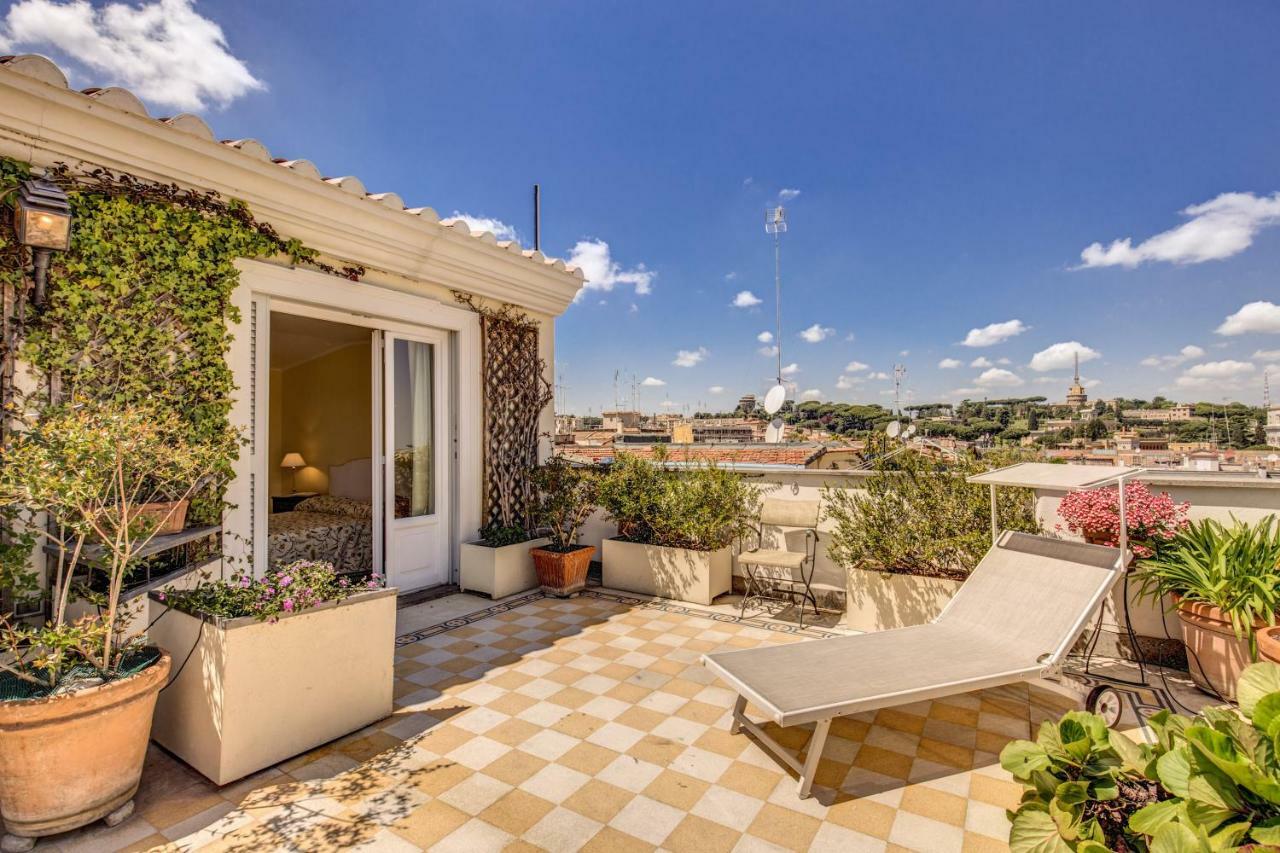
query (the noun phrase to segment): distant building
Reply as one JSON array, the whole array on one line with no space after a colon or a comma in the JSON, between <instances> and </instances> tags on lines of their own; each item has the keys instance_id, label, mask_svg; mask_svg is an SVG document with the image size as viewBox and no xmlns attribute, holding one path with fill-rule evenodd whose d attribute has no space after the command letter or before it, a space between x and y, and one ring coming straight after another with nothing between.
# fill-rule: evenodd
<instances>
[{"instance_id":1,"label":"distant building","mask_svg":"<svg viewBox=\"0 0 1280 853\"><path fill-rule=\"evenodd\" d=\"M1280 406L1270 407L1267 411L1267 418L1265 426L1266 443L1273 447L1280 447Z\"/></svg>"},{"instance_id":2,"label":"distant building","mask_svg":"<svg viewBox=\"0 0 1280 853\"><path fill-rule=\"evenodd\" d=\"M1183 468L1188 470L1213 472L1221 470L1221 458L1219 452L1206 450L1197 450L1185 455L1183 461Z\"/></svg>"},{"instance_id":3,"label":"distant building","mask_svg":"<svg viewBox=\"0 0 1280 853\"><path fill-rule=\"evenodd\" d=\"M700 419L692 424L693 441L701 443L748 443L761 440L763 436L762 423L745 419Z\"/></svg>"},{"instance_id":4,"label":"distant building","mask_svg":"<svg viewBox=\"0 0 1280 853\"><path fill-rule=\"evenodd\" d=\"M690 444L695 441L695 437L693 424L686 422L672 424L671 429L671 442L674 444Z\"/></svg>"},{"instance_id":5,"label":"distant building","mask_svg":"<svg viewBox=\"0 0 1280 853\"><path fill-rule=\"evenodd\" d=\"M1166 422L1183 422L1195 419L1191 405L1187 404L1178 404L1168 408L1126 409L1122 411L1123 418L1127 420L1140 420Z\"/></svg>"},{"instance_id":6,"label":"distant building","mask_svg":"<svg viewBox=\"0 0 1280 853\"><path fill-rule=\"evenodd\" d=\"M602 429L619 432L625 429L635 429L640 427L643 420L642 414L637 411L607 411L602 413Z\"/></svg>"},{"instance_id":7,"label":"distant building","mask_svg":"<svg viewBox=\"0 0 1280 853\"><path fill-rule=\"evenodd\" d=\"M752 412L756 407L757 399L754 394L744 394L739 400L737 406L738 410L748 413Z\"/></svg>"},{"instance_id":8,"label":"distant building","mask_svg":"<svg viewBox=\"0 0 1280 853\"><path fill-rule=\"evenodd\" d=\"M1088 400L1087 394L1081 382L1079 372L1079 353L1077 352L1074 359L1075 363L1075 367L1073 383L1068 391L1066 399L1066 405L1073 408L1080 409L1084 408L1087 404Z\"/></svg>"}]
</instances>

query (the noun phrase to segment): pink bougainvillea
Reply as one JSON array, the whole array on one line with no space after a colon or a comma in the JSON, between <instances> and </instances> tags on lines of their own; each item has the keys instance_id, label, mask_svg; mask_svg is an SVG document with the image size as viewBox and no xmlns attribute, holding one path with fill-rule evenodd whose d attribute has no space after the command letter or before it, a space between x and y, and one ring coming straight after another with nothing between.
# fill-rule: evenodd
<instances>
[{"instance_id":1,"label":"pink bougainvillea","mask_svg":"<svg viewBox=\"0 0 1280 853\"><path fill-rule=\"evenodd\" d=\"M1136 556L1152 557L1156 546L1171 539L1188 524L1187 515L1189 503L1175 503L1166 491L1154 495L1142 482L1132 481L1125 484L1126 510L1130 546ZM1066 523L1066 529L1095 543L1119 547L1119 488L1111 487L1069 493L1063 497L1058 512ZM1062 530L1064 525L1058 524L1057 529Z\"/></svg>"}]
</instances>

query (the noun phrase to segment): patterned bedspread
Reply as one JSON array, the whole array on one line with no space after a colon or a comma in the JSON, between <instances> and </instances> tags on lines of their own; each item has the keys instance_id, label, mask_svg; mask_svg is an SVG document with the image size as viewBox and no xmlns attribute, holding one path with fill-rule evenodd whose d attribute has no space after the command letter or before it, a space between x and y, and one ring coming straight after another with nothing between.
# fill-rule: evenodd
<instances>
[{"instance_id":1,"label":"patterned bedspread","mask_svg":"<svg viewBox=\"0 0 1280 853\"><path fill-rule=\"evenodd\" d=\"M372 565L371 506L366 502L333 496L324 495L306 499L292 512L269 515L268 521L268 560L272 567L297 560L323 560L332 562L339 571L371 571Z\"/></svg>"}]
</instances>

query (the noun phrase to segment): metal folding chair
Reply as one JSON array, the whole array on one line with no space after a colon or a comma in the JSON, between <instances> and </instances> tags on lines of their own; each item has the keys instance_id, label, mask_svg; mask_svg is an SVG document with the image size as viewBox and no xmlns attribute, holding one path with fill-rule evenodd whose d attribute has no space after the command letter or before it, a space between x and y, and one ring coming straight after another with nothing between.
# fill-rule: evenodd
<instances>
[{"instance_id":1,"label":"metal folding chair","mask_svg":"<svg viewBox=\"0 0 1280 853\"><path fill-rule=\"evenodd\" d=\"M805 603L812 605L815 615L819 614L816 598L811 588L816 564L816 551L819 537L816 529L820 518L820 501L765 499L755 530L755 548L743 550L737 558L745 573L746 589L740 608L740 616L744 616L751 600L782 600L782 594L795 605L798 597L799 623L803 629ZM792 551L787 548L787 531L804 531L805 551ZM764 526L780 527L780 548L765 549Z\"/></svg>"}]
</instances>

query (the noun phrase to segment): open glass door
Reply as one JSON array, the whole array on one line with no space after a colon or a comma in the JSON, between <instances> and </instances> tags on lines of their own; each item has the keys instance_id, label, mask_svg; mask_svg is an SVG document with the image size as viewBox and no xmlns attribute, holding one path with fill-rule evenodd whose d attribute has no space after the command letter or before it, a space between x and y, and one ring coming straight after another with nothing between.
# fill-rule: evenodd
<instances>
[{"instance_id":1,"label":"open glass door","mask_svg":"<svg viewBox=\"0 0 1280 853\"><path fill-rule=\"evenodd\" d=\"M383 357L383 407L384 429L382 458L384 539L383 555L388 584L405 591L447 583L450 579L449 471L448 352L444 336L384 334Z\"/></svg>"}]
</instances>

